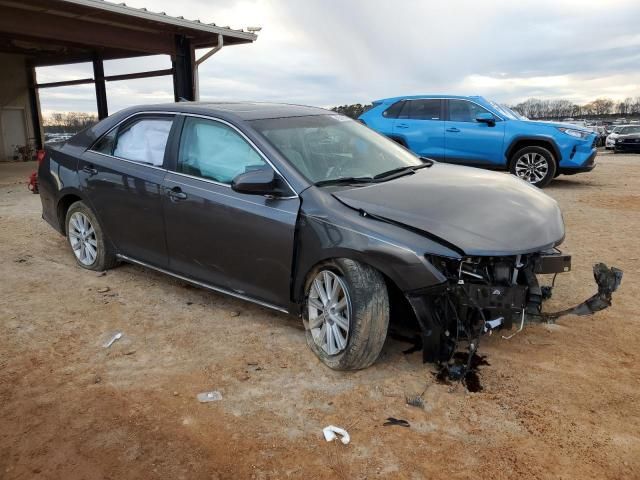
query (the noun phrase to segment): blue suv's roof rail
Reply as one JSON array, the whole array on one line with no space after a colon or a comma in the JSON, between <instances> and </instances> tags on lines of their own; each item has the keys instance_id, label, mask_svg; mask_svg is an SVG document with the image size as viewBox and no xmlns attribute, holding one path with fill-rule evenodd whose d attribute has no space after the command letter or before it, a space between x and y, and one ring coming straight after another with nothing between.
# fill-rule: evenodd
<instances>
[{"instance_id":1,"label":"blue suv's roof rail","mask_svg":"<svg viewBox=\"0 0 640 480\"><path fill-rule=\"evenodd\" d=\"M434 98L453 99L478 99L482 100L484 98L479 95L459 95L437 94L427 94L423 95L411 95L391 97L375 100L371 103L392 103L396 101L412 99Z\"/></svg>"}]
</instances>

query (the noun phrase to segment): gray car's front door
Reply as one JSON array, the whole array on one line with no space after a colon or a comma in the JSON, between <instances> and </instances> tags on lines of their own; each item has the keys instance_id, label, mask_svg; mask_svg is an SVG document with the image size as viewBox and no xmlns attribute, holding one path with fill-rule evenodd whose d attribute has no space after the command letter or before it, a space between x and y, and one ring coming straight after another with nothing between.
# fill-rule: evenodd
<instances>
[{"instance_id":1,"label":"gray car's front door","mask_svg":"<svg viewBox=\"0 0 640 480\"><path fill-rule=\"evenodd\" d=\"M181 136L176 171L167 173L164 183L165 194L164 203L166 234L171 270L202 282L284 308L288 307L296 220L299 207L299 198L292 193L292 198L273 199L263 196L238 193L230 188L231 180L237 175L253 168L272 168L241 133L225 122L197 117L186 117Z\"/></svg>"}]
</instances>

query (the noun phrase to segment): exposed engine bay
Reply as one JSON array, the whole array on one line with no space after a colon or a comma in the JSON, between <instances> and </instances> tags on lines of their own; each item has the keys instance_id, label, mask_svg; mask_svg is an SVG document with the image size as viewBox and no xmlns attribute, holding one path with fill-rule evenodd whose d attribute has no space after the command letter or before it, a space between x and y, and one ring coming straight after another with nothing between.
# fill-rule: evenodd
<instances>
[{"instance_id":1,"label":"exposed engine bay","mask_svg":"<svg viewBox=\"0 0 640 480\"><path fill-rule=\"evenodd\" d=\"M464 380L465 374L478 348L482 335L503 331L502 339L510 339L523 329L525 322L551 322L563 315L588 315L610 306L612 293L619 287L622 277L622 271L599 263L594 266L594 275L599 291L580 305L558 312L543 313L543 302L551 297L557 274L571 271L571 257L555 250L505 257L465 257L461 259L450 259L432 256L427 259L447 277L446 283L421 291L411 292L407 297L413 309L421 329L422 339L423 361L436 363L449 372L451 380ZM466 351L467 365L453 370L448 363L459 351ZM552 285L540 285L537 274L554 274ZM515 332L507 333L515 327Z\"/></svg>"}]
</instances>

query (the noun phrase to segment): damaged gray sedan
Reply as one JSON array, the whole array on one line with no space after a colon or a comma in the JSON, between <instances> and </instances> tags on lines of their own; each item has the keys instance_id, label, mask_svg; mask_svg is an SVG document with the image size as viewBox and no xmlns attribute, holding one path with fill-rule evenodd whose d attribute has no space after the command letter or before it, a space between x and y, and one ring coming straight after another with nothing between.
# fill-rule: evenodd
<instances>
[{"instance_id":1,"label":"damaged gray sedan","mask_svg":"<svg viewBox=\"0 0 640 480\"><path fill-rule=\"evenodd\" d=\"M125 109L81 133L58 149L48 151L38 171L44 219L68 238L71 251L81 267L101 271L122 261L143 265L194 284L302 317L309 347L329 368L358 369L370 366L381 353L391 317L413 319L420 328L425 361L447 362L462 345L474 354L481 334L500 329L521 328L526 319L543 319L542 302L551 295L550 287L541 287L536 276L570 271L572 260L557 249L565 234L561 213L555 200L513 176L435 162L418 156L355 121L319 108L261 103L181 103ZM606 307L621 278L619 272L602 266L600 292L577 314Z\"/></svg>"}]
</instances>

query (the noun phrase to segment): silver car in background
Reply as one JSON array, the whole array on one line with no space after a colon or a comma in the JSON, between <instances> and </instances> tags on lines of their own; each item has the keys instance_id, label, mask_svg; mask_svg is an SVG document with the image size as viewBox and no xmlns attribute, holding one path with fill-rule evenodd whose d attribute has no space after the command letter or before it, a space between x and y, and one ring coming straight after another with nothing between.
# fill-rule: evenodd
<instances>
[{"instance_id":1,"label":"silver car in background","mask_svg":"<svg viewBox=\"0 0 640 480\"><path fill-rule=\"evenodd\" d=\"M636 133L640 133L640 125L619 125L614 128L611 134L607 136L605 144L605 148L608 150L613 150L615 146L615 142L617 138L621 135Z\"/></svg>"}]
</instances>

